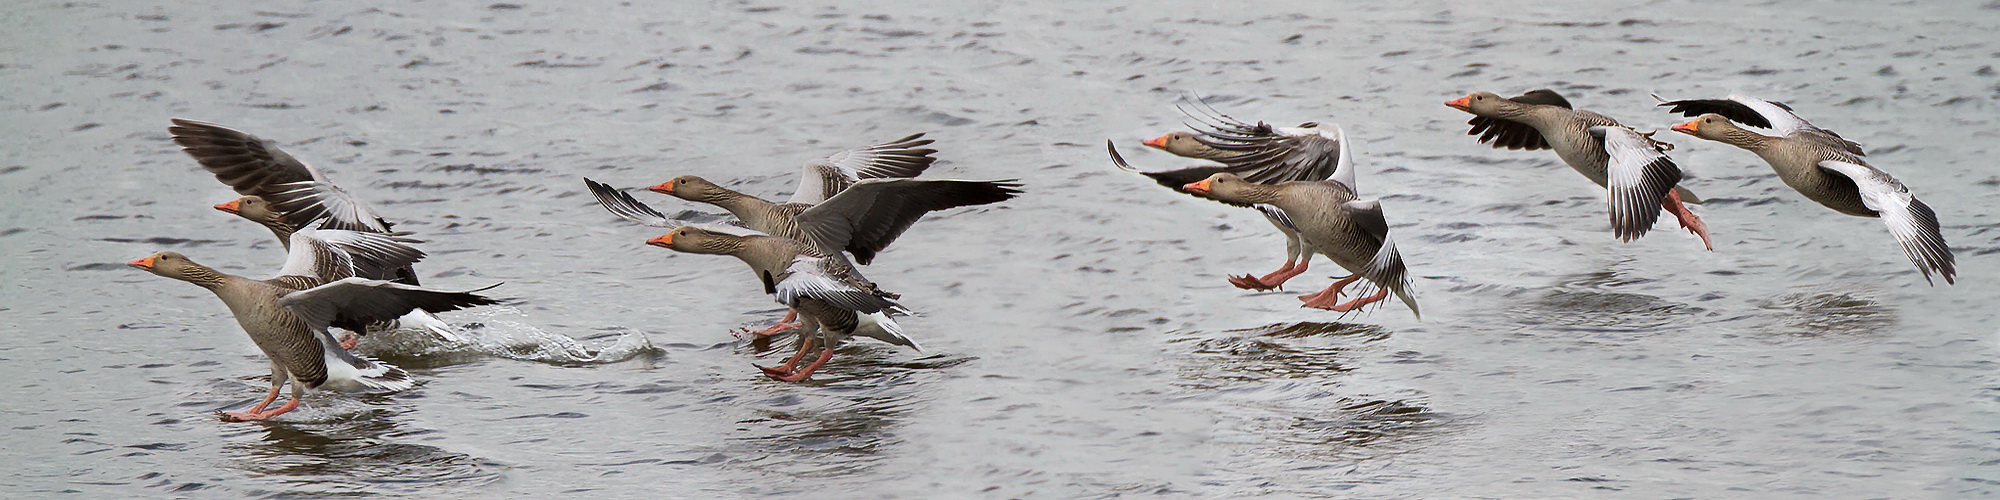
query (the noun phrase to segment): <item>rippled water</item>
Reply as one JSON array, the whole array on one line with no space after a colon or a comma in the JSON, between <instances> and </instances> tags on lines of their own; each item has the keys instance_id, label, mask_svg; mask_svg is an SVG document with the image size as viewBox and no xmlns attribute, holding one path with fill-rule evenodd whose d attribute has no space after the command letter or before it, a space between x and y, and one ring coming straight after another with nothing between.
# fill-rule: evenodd
<instances>
[{"instance_id":1,"label":"rippled water","mask_svg":"<svg viewBox=\"0 0 2000 500\"><path fill-rule=\"evenodd\" d=\"M0 151L0 374L5 376L0 486L11 497L316 496L933 497L1965 498L2000 494L2000 386L1994 354L2000 172L1995 165L1999 9L1975 2L1730 4L1543 2L1529 8L1469 2L1358 6L1168 1L1129 7L970 4L939 12L896 3L335 2L242 4L196 0L173 5L28 1L0 11L0 107L11 146ZM121 262L169 248L226 270L260 277L282 261L267 232L208 208L233 196L167 141L168 116L217 121L280 140L426 241L425 284L467 288L498 282L511 307L446 314L469 338L455 345L417 336L369 339L362 349L413 371L417 389L380 396L310 395L304 409L269 424L221 424L210 413L256 402L266 366L218 302L201 289L127 269ZM854 342L810 385L769 382L748 365L782 361L789 341L747 343L727 333L778 316L734 260L644 247L652 231L620 222L592 204L580 175L632 188L694 173L767 196L789 192L797 163L818 154L920 131L939 141L935 177L1024 179L1031 192L1014 202L930 216L867 271L923 315L904 322L927 352ZM1602 195L1549 154L1489 150L1464 135L1466 116L1440 103L1473 90L1513 93L1543 86L1644 129L1678 121L1650 108L1652 91L1674 99L1742 92L1789 102L1809 119L1869 146L1872 158L1938 210L1963 272L1960 286L1925 286L1877 221L1840 216L1791 192L1749 153L1674 135L1717 244L1712 254L1667 224L1640 242L1619 245L1603 228ZM1181 126L1171 100L1194 90L1241 119L1338 122L1356 139L1363 192L1382 197L1426 313L1422 323L1397 308L1346 317L1298 307L1293 295L1323 286L1335 271L1323 261L1281 294L1236 291L1223 277L1277 268L1282 242L1253 214L1167 192L1109 167L1100 142L1115 138L1141 167L1182 165L1135 142ZM662 209L688 208L677 200L641 193Z\"/></svg>"}]
</instances>

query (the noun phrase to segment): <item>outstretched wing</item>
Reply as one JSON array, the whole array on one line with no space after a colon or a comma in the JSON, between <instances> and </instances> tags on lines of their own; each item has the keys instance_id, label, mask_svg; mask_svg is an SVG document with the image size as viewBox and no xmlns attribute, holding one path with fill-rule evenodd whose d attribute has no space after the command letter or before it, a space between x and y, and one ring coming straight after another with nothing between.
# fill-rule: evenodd
<instances>
[{"instance_id":1,"label":"outstretched wing","mask_svg":"<svg viewBox=\"0 0 2000 500\"><path fill-rule=\"evenodd\" d=\"M1309 123L1296 127L1274 127L1266 123L1248 124L1216 111L1197 99L1186 99L1178 107L1182 112L1199 123L1188 125L1199 133L1194 139L1205 145L1231 154L1214 158L1228 167L1225 171L1235 173L1249 181L1262 184L1274 184L1291 181L1318 181L1334 179L1354 189L1355 177L1349 145L1343 132L1337 125ZM1190 110L1190 103L1199 105Z\"/></svg>"},{"instance_id":2,"label":"outstretched wing","mask_svg":"<svg viewBox=\"0 0 2000 500\"><path fill-rule=\"evenodd\" d=\"M1955 259L1941 234L1940 225L1934 211L1912 195L1904 185L1886 173L1869 166L1846 162L1828 160L1818 162L1818 166L1827 171L1837 173L1855 181L1865 207L1876 211L1906 254L1930 283L1935 284L1931 277L1934 272L1951 284L1955 284Z\"/></svg>"},{"instance_id":3,"label":"outstretched wing","mask_svg":"<svg viewBox=\"0 0 2000 500\"><path fill-rule=\"evenodd\" d=\"M724 215L685 210L671 217L665 215L624 192L606 184L584 178L587 187L602 206L613 214L630 221L653 227L674 228L691 225L721 233L743 236L764 234L738 225L736 220Z\"/></svg>"},{"instance_id":4,"label":"outstretched wing","mask_svg":"<svg viewBox=\"0 0 2000 500\"><path fill-rule=\"evenodd\" d=\"M799 214L797 223L808 244L823 253L831 255L844 250L853 254L857 263L868 264L878 252L884 249L926 213L957 207L990 204L1010 199L1021 193L1019 183L1010 180L993 181L909 179L872 179L859 182L837 195Z\"/></svg>"},{"instance_id":5,"label":"outstretched wing","mask_svg":"<svg viewBox=\"0 0 2000 500\"><path fill-rule=\"evenodd\" d=\"M1184 189L1184 185L1205 179L1216 173L1229 171L1228 167L1218 165L1210 166L1200 166L1181 169L1157 172L1148 172L1140 170L1130 165L1117 150L1113 141L1106 140L1107 150L1115 166L1122 170L1147 176L1162 186L1172 189L1177 192L1194 196ZM1238 206L1249 206L1243 204L1229 203Z\"/></svg>"},{"instance_id":6,"label":"outstretched wing","mask_svg":"<svg viewBox=\"0 0 2000 500\"><path fill-rule=\"evenodd\" d=\"M496 304L500 301L474 293L498 286L458 292L436 290L386 281L353 277L286 294L278 300L280 304L287 307L313 327L322 329L330 326L361 331L370 323L392 320L417 309L435 313L480 305Z\"/></svg>"},{"instance_id":7,"label":"outstretched wing","mask_svg":"<svg viewBox=\"0 0 2000 500\"><path fill-rule=\"evenodd\" d=\"M1389 227L1378 200L1355 200L1343 204L1342 208L1351 220L1370 236L1380 242L1380 247L1369 263L1361 271L1362 276L1377 286L1392 292L1421 320L1421 312L1413 297L1409 294L1410 285L1406 266L1389 234Z\"/></svg>"},{"instance_id":8,"label":"outstretched wing","mask_svg":"<svg viewBox=\"0 0 2000 500\"><path fill-rule=\"evenodd\" d=\"M893 141L841 152L807 162L803 168L797 189L789 203L817 204L830 199L860 180L879 178L912 178L918 176L936 161L931 155L937 150L922 147L934 141L922 138L924 134L919 133Z\"/></svg>"},{"instance_id":9,"label":"outstretched wing","mask_svg":"<svg viewBox=\"0 0 2000 500\"><path fill-rule=\"evenodd\" d=\"M325 283L356 276L373 279L394 279L398 270L406 268L424 258L426 254L410 245L417 240L387 234L319 228L329 221L321 220L292 234L286 262L279 272L279 276L302 276L316 278Z\"/></svg>"},{"instance_id":10,"label":"outstretched wing","mask_svg":"<svg viewBox=\"0 0 2000 500\"><path fill-rule=\"evenodd\" d=\"M1588 129L1591 134L1600 138L1609 157L1607 171L1607 188L1609 195L1609 216L1614 235L1622 241L1629 242L1637 239L1648 232L1659 218L1664 200L1680 181L1683 173L1654 141L1628 128L1613 126L1599 126Z\"/></svg>"},{"instance_id":11,"label":"outstretched wing","mask_svg":"<svg viewBox=\"0 0 2000 500\"><path fill-rule=\"evenodd\" d=\"M1740 125L1765 129L1775 136L1787 136L1797 133L1803 133L1809 138L1823 142L1830 146L1860 156L1866 156L1861 144L1843 139L1835 132L1817 127L1795 114L1791 108L1783 103L1739 95L1731 95L1724 99L1693 99L1669 101L1653 95L1660 102L1657 106L1669 108L1669 112L1695 117L1708 113L1718 114Z\"/></svg>"},{"instance_id":12,"label":"outstretched wing","mask_svg":"<svg viewBox=\"0 0 2000 500\"><path fill-rule=\"evenodd\" d=\"M287 222L299 227L323 218L332 219L327 228L389 233L391 226L361 201L332 183L317 169L285 152L276 142L216 124L175 118L168 129L174 141L207 170L240 194L262 197L283 213Z\"/></svg>"},{"instance_id":13,"label":"outstretched wing","mask_svg":"<svg viewBox=\"0 0 2000 500\"><path fill-rule=\"evenodd\" d=\"M1524 150L1542 150L1552 148L1539 131L1524 123L1504 119L1475 116L1466 123L1472 126L1468 134L1480 136L1478 142L1491 144L1495 149ZM1558 93L1548 89L1537 89L1509 99L1518 103L1555 106L1567 109L1573 109L1570 103Z\"/></svg>"}]
</instances>

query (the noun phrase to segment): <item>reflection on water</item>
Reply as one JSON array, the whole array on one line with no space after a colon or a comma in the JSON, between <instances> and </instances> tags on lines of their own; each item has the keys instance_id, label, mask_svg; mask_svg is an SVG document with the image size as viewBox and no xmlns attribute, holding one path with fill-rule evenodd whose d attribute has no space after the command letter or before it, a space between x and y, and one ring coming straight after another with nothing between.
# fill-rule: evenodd
<instances>
[{"instance_id":1,"label":"reflection on water","mask_svg":"<svg viewBox=\"0 0 2000 500\"><path fill-rule=\"evenodd\" d=\"M1650 283L1651 279L1631 277L1618 271L1604 270L1563 276L1551 289L1524 289L1513 294L1527 296L1521 304L1506 313L1520 329L1539 333L1570 332L1601 336L1612 333L1650 333L1673 325L1692 321L1702 309L1683 303L1671 301L1647 294L1607 290Z\"/></svg>"},{"instance_id":2,"label":"reflection on water","mask_svg":"<svg viewBox=\"0 0 2000 500\"><path fill-rule=\"evenodd\" d=\"M1766 312L1771 321L1759 328L1772 333L1804 337L1874 335L1891 332L1898 322L1897 312L1872 300L1848 293L1833 291L1791 293L1753 301L1756 306Z\"/></svg>"},{"instance_id":3,"label":"reflection on water","mask_svg":"<svg viewBox=\"0 0 2000 500\"><path fill-rule=\"evenodd\" d=\"M1226 385L1256 382L1276 378L1334 376L1353 369L1345 364L1345 353L1361 344L1386 339L1389 335L1387 330L1375 325L1301 322L1227 331L1214 337L1187 336L1174 339L1169 342L1191 345L1190 354L1203 360L1184 369L1182 385L1192 388L1218 388Z\"/></svg>"},{"instance_id":4,"label":"reflection on water","mask_svg":"<svg viewBox=\"0 0 2000 500\"><path fill-rule=\"evenodd\" d=\"M1274 324L1207 335L1195 332L1169 341L1190 346L1186 363L1179 371L1186 398L1225 401L1231 408L1221 413L1219 438L1255 445L1266 459L1280 462L1307 456L1317 459L1362 460L1404 448L1398 445L1438 427L1439 417L1423 405L1421 394L1358 394L1342 388L1348 375L1357 369L1362 351L1374 343L1391 338L1391 331L1377 325L1303 322Z\"/></svg>"},{"instance_id":5,"label":"reflection on water","mask_svg":"<svg viewBox=\"0 0 2000 500\"><path fill-rule=\"evenodd\" d=\"M500 465L484 459L431 446L407 443L434 431L404 428L391 415L371 414L324 424L267 423L243 425L237 433L224 436L234 441L222 447L230 466L274 482L276 491L251 491L254 495L291 496L347 495L369 492L439 495L500 480Z\"/></svg>"},{"instance_id":6,"label":"reflection on water","mask_svg":"<svg viewBox=\"0 0 2000 500\"><path fill-rule=\"evenodd\" d=\"M900 442L893 430L930 401L928 391L932 382L943 376L943 368L970 362L974 357L935 355L899 362L904 349L867 345L850 344L837 350L836 357L809 382L797 385L774 381L766 382L775 395L749 404L756 406L755 417L739 421L734 440L750 448L743 454L754 458L730 464L801 477L836 477L864 470L886 458L884 451Z\"/></svg>"}]
</instances>

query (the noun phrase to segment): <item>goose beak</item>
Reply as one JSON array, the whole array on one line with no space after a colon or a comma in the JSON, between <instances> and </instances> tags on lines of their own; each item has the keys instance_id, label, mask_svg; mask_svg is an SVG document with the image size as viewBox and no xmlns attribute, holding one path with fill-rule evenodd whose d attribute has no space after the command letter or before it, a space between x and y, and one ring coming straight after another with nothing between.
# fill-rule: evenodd
<instances>
[{"instance_id":1,"label":"goose beak","mask_svg":"<svg viewBox=\"0 0 2000 500\"><path fill-rule=\"evenodd\" d=\"M664 235L647 240L647 244L666 248L670 248L673 241L673 233L669 233Z\"/></svg>"},{"instance_id":2,"label":"goose beak","mask_svg":"<svg viewBox=\"0 0 2000 500\"><path fill-rule=\"evenodd\" d=\"M130 261L127 265L140 269L150 271L154 270L155 265L156 255Z\"/></svg>"},{"instance_id":3,"label":"goose beak","mask_svg":"<svg viewBox=\"0 0 2000 500\"><path fill-rule=\"evenodd\" d=\"M674 193L672 180L647 188L651 191L659 193L672 195Z\"/></svg>"},{"instance_id":4,"label":"goose beak","mask_svg":"<svg viewBox=\"0 0 2000 500\"><path fill-rule=\"evenodd\" d=\"M1183 189L1192 193L1203 194L1210 194L1210 180L1205 179L1197 182L1187 184L1183 186Z\"/></svg>"},{"instance_id":5,"label":"goose beak","mask_svg":"<svg viewBox=\"0 0 2000 500\"><path fill-rule=\"evenodd\" d=\"M1471 96L1467 96L1445 102L1445 105L1449 107L1463 111L1470 111L1470 105L1469 104Z\"/></svg>"},{"instance_id":6,"label":"goose beak","mask_svg":"<svg viewBox=\"0 0 2000 500\"><path fill-rule=\"evenodd\" d=\"M1674 131L1691 135L1695 135L1698 131L1699 120L1697 119L1672 126L1670 129Z\"/></svg>"},{"instance_id":7,"label":"goose beak","mask_svg":"<svg viewBox=\"0 0 2000 500\"><path fill-rule=\"evenodd\" d=\"M1166 148L1166 143L1168 136L1164 135L1159 137L1143 141L1144 145L1158 149L1165 150Z\"/></svg>"},{"instance_id":8,"label":"goose beak","mask_svg":"<svg viewBox=\"0 0 2000 500\"><path fill-rule=\"evenodd\" d=\"M214 208L221 211L233 214L240 214L240 205L241 199L215 205Z\"/></svg>"}]
</instances>

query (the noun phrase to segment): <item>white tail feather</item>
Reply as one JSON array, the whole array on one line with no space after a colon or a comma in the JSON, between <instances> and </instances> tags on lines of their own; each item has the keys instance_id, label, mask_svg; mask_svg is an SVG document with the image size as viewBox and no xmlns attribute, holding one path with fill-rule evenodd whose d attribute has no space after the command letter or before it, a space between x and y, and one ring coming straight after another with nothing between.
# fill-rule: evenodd
<instances>
[{"instance_id":1,"label":"white tail feather","mask_svg":"<svg viewBox=\"0 0 2000 500\"><path fill-rule=\"evenodd\" d=\"M890 344L906 346L921 352L921 348L916 341L905 336L900 326L890 317L883 312L868 314L860 314L858 318L859 322L855 329L853 335L870 337Z\"/></svg>"}]
</instances>

